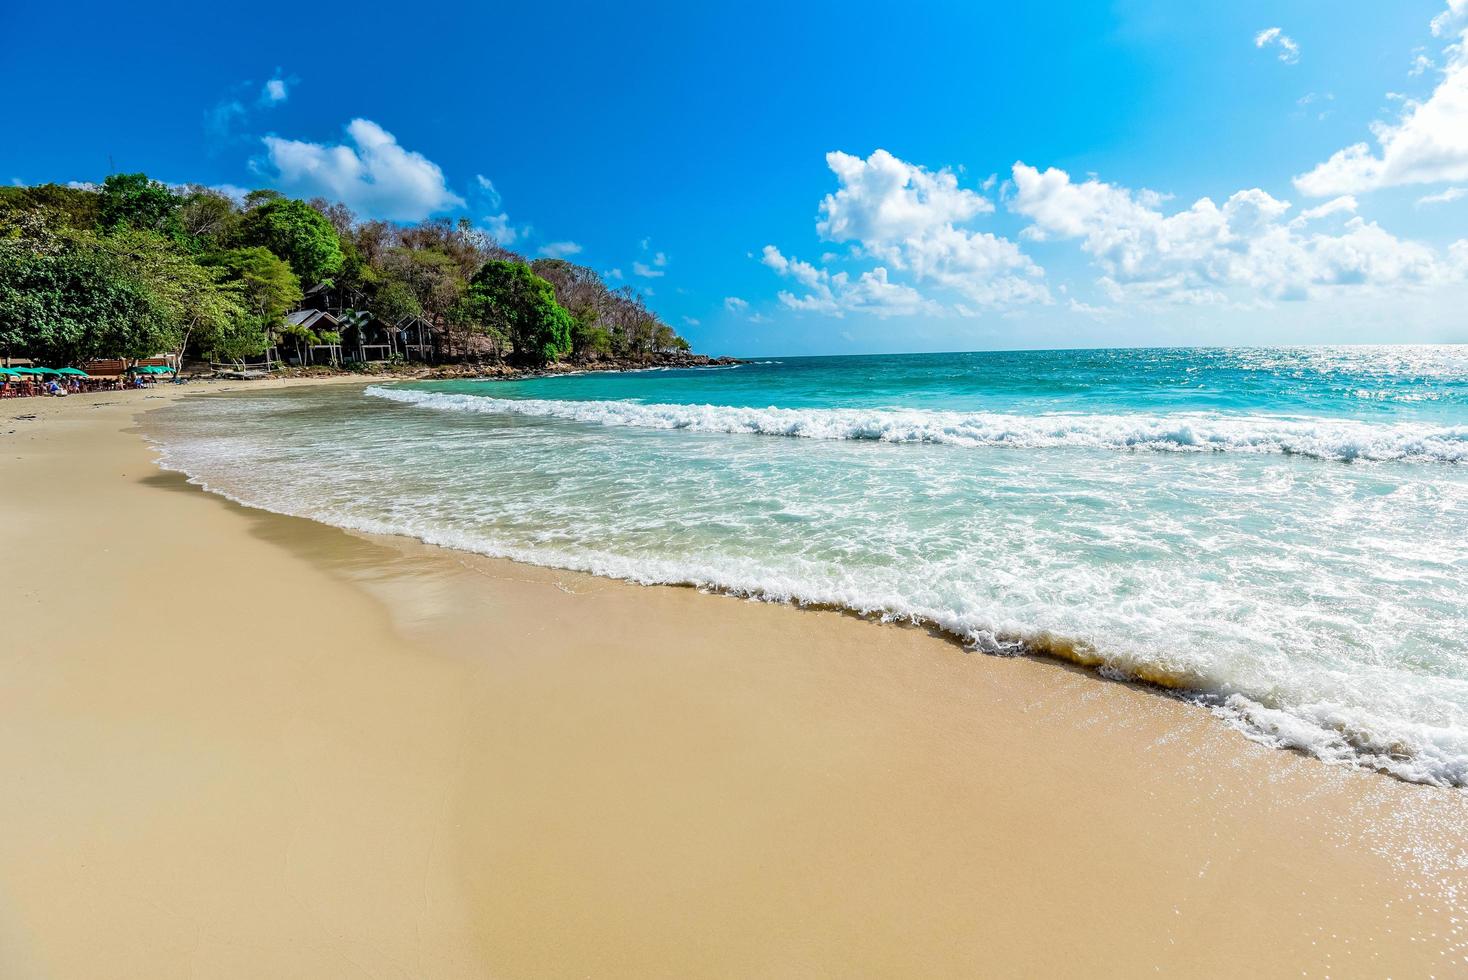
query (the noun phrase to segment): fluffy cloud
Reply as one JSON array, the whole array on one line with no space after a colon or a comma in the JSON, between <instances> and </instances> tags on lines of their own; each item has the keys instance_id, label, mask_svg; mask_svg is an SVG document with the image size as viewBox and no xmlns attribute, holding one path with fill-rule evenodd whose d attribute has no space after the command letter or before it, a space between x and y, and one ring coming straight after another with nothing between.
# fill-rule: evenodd
<instances>
[{"instance_id":1,"label":"fluffy cloud","mask_svg":"<svg viewBox=\"0 0 1468 980\"><path fill-rule=\"evenodd\" d=\"M351 145L314 143L265 136L266 162L274 171L274 181L283 189L306 197L319 196L341 201L365 216L398 221L413 221L450 208L463 206L466 202L447 188L441 168L418 152L403 149L394 136L373 121L358 118L345 127Z\"/></svg>"},{"instance_id":2,"label":"fluffy cloud","mask_svg":"<svg viewBox=\"0 0 1468 980\"><path fill-rule=\"evenodd\" d=\"M861 273L831 272L826 267L836 256L824 255L820 266L784 257L773 245L765 247L763 263L807 289L805 295L780 294L789 308L839 315L859 311L887 315L940 308L911 285L893 280L893 273L901 273L917 283L935 285L984 306L1050 301L1041 270L1013 241L960 226L995 207L980 192L959 186L957 175L947 169L934 171L904 161L879 148L866 159L838 151L826 155L839 187L820 202L817 232L826 241L852 244L854 257L876 260L881 263Z\"/></svg>"},{"instance_id":3,"label":"fluffy cloud","mask_svg":"<svg viewBox=\"0 0 1468 980\"><path fill-rule=\"evenodd\" d=\"M787 258L772 244L763 248L761 261L782 276L792 279L804 287L801 295L783 290L778 293L779 301L792 310L842 317L847 313L863 313L881 317L939 312L938 305L924 298L915 288L890 281L888 270L880 266L862 273L854 279L846 271L834 273L794 258Z\"/></svg>"},{"instance_id":4,"label":"fluffy cloud","mask_svg":"<svg viewBox=\"0 0 1468 980\"><path fill-rule=\"evenodd\" d=\"M1103 273L1101 283L1114 300L1137 299L1195 302L1225 301L1237 289L1278 299L1303 299L1315 288L1356 285L1396 285L1425 282L1440 278L1448 271L1432 248L1399 239L1374 224L1352 216L1336 234L1307 231L1309 222L1355 212L1355 199L1343 197L1284 221L1291 205L1257 189L1237 191L1220 206L1207 197L1169 215L1161 211L1162 197L1090 179L1076 184L1066 172L1053 168L1042 171L1018 162L1013 169L1014 194L1010 209L1034 221L1029 235L1044 238L1078 239Z\"/></svg>"},{"instance_id":5,"label":"fluffy cloud","mask_svg":"<svg viewBox=\"0 0 1468 980\"><path fill-rule=\"evenodd\" d=\"M827 153L826 160L841 186L821 201L817 232L829 241L891 242L919 236L932 228L959 223L994 209L992 203L975 191L959 188L955 174L946 169L935 172L902 161L880 148L865 160L839 151Z\"/></svg>"},{"instance_id":6,"label":"fluffy cloud","mask_svg":"<svg viewBox=\"0 0 1468 980\"><path fill-rule=\"evenodd\" d=\"M1274 46L1278 48L1278 59L1285 64L1295 64L1299 61L1300 52L1299 45L1289 36L1283 33L1280 27L1272 27L1259 31L1254 38L1255 47L1262 49L1268 46Z\"/></svg>"},{"instance_id":7,"label":"fluffy cloud","mask_svg":"<svg viewBox=\"0 0 1468 980\"><path fill-rule=\"evenodd\" d=\"M1431 22L1431 29L1433 34L1440 37L1450 35L1458 25L1468 18L1468 0L1447 0L1447 9L1438 14Z\"/></svg>"},{"instance_id":8,"label":"fluffy cloud","mask_svg":"<svg viewBox=\"0 0 1468 980\"><path fill-rule=\"evenodd\" d=\"M724 298L724 307L728 312L738 314L745 312L749 308L749 303L745 300L736 296L730 296Z\"/></svg>"},{"instance_id":9,"label":"fluffy cloud","mask_svg":"<svg viewBox=\"0 0 1468 980\"><path fill-rule=\"evenodd\" d=\"M541 247L540 254L545 257L552 258L563 258L580 253L583 249L581 245L573 241L557 241L548 243Z\"/></svg>"},{"instance_id":10,"label":"fluffy cloud","mask_svg":"<svg viewBox=\"0 0 1468 980\"><path fill-rule=\"evenodd\" d=\"M1292 224L1299 224L1328 217L1332 215L1346 213L1354 214L1358 208L1358 202L1354 196L1344 195L1332 199L1320 205L1302 211Z\"/></svg>"},{"instance_id":11,"label":"fluffy cloud","mask_svg":"<svg viewBox=\"0 0 1468 980\"><path fill-rule=\"evenodd\" d=\"M288 88L286 80L278 76L267 81L262 89L260 96L260 104L267 106L272 106L288 99Z\"/></svg>"},{"instance_id":12,"label":"fluffy cloud","mask_svg":"<svg viewBox=\"0 0 1468 980\"><path fill-rule=\"evenodd\" d=\"M656 268L640 261L634 261L632 267L635 275L646 278L655 278L664 276L666 272L662 269Z\"/></svg>"},{"instance_id":13,"label":"fluffy cloud","mask_svg":"<svg viewBox=\"0 0 1468 980\"><path fill-rule=\"evenodd\" d=\"M502 212L486 216L481 220L484 228L500 245L509 246L528 234L529 230L528 226L522 227L517 227L512 224L507 213Z\"/></svg>"},{"instance_id":14,"label":"fluffy cloud","mask_svg":"<svg viewBox=\"0 0 1468 980\"><path fill-rule=\"evenodd\" d=\"M1443 191L1433 194L1426 195L1418 199L1416 203L1418 207L1445 203L1449 203L1468 195L1468 189L1461 187L1449 187Z\"/></svg>"},{"instance_id":15,"label":"fluffy cloud","mask_svg":"<svg viewBox=\"0 0 1468 980\"><path fill-rule=\"evenodd\" d=\"M1328 196L1402 185L1468 181L1468 42L1467 32L1448 51L1442 81L1424 102L1407 101L1396 122L1376 122L1371 128L1378 146L1376 152L1364 141L1340 150L1308 172L1294 178L1294 185L1300 192L1311 196ZM1453 7L1461 14L1467 0Z\"/></svg>"}]
</instances>

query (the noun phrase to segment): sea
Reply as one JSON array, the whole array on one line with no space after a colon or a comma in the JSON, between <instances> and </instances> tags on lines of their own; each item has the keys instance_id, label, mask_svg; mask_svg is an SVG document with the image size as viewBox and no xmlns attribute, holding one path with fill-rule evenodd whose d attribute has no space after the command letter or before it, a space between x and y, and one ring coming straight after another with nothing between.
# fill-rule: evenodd
<instances>
[{"instance_id":1,"label":"sea","mask_svg":"<svg viewBox=\"0 0 1468 980\"><path fill-rule=\"evenodd\" d=\"M678 583L743 597L848 610L872 618L923 624L982 654L1052 656L1093 668L1099 677L1155 684L1198 703L1255 740L1429 784L1468 785L1468 348L1444 345L1316 348L1083 350L764 358L730 367L562 375L513 381L459 380L241 391L190 400L154 413L149 424L163 465L218 493L255 507L367 532L404 535L444 547L650 584Z\"/></svg>"}]
</instances>

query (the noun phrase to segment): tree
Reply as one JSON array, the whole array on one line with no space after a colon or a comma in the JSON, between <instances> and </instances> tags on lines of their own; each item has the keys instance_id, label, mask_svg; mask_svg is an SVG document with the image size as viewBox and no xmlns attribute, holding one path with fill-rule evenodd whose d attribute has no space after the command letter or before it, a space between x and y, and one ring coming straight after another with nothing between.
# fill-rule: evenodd
<instances>
[{"instance_id":1,"label":"tree","mask_svg":"<svg viewBox=\"0 0 1468 980\"><path fill-rule=\"evenodd\" d=\"M94 229L98 222L100 196L95 190L52 183L26 187L0 187L0 226L17 225L27 215L43 217L53 226L89 230Z\"/></svg>"},{"instance_id":2,"label":"tree","mask_svg":"<svg viewBox=\"0 0 1468 980\"><path fill-rule=\"evenodd\" d=\"M570 352L572 345L573 318L557 301L552 284L535 274L524 261L491 260L484 265L471 281L465 305L479 320L502 329L513 347L513 357L517 362L538 365L553 361Z\"/></svg>"},{"instance_id":3,"label":"tree","mask_svg":"<svg viewBox=\"0 0 1468 980\"><path fill-rule=\"evenodd\" d=\"M464 333L474 327L472 320L463 318L459 306L467 285L455 257L435 249L423 248L392 247L383 253L378 273L377 296L386 295L390 301L405 313L415 313L424 316L435 328L459 328L458 346L461 351L466 347ZM455 339L450 329L450 340Z\"/></svg>"},{"instance_id":4,"label":"tree","mask_svg":"<svg viewBox=\"0 0 1468 980\"><path fill-rule=\"evenodd\" d=\"M108 175L102 186L97 225L104 231L113 231L126 228L172 235L179 233L178 214L181 201L168 187L140 173Z\"/></svg>"},{"instance_id":5,"label":"tree","mask_svg":"<svg viewBox=\"0 0 1468 980\"><path fill-rule=\"evenodd\" d=\"M321 213L302 201L277 197L248 211L241 224L239 237L242 244L265 247L288 263L303 284L315 285L329 279L343 268L344 258L335 229Z\"/></svg>"},{"instance_id":6,"label":"tree","mask_svg":"<svg viewBox=\"0 0 1468 980\"><path fill-rule=\"evenodd\" d=\"M173 350L180 365L191 339L197 334L215 339L228 333L246 316L241 303L241 290L237 284L221 282L222 272L199 265L189 256L181 253L172 242L158 234L129 229L104 239L100 242L146 290L152 309L153 343L152 351Z\"/></svg>"},{"instance_id":7,"label":"tree","mask_svg":"<svg viewBox=\"0 0 1468 980\"><path fill-rule=\"evenodd\" d=\"M240 219L239 210L231 199L214 190L196 185L191 185L182 199L178 214L178 222L181 233L187 243L196 250L205 251L226 242L238 226Z\"/></svg>"},{"instance_id":8,"label":"tree","mask_svg":"<svg viewBox=\"0 0 1468 980\"><path fill-rule=\"evenodd\" d=\"M205 263L219 271L222 284L236 289L243 314L239 321L222 330L200 338L199 348L215 360L239 360L265 352L271 347L282 328L285 313L301 301L302 295L299 281L288 264L265 248L257 246L230 250L205 256Z\"/></svg>"},{"instance_id":9,"label":"tree","mask_svg":"<svg viewBox=\"0 0 1468 980\"><path fill-rule=\"evenodd\" d=\"M389 323L397 323L406 317L423 315L422 305L407 284L398 279L391 279L380 284L372 298L371 307L382 320Z\"/></svg>"},{"instance_id":10,"label":"tree","mask_svg":"<svg viewBox=\"0 0 1468 980\"><path fill-rule=\"evenodd\" d=\"M287 263L277 257L268 249L259 246L235 249L206 256L205 263L221 270L224 281L238 284L243 308L262 328L271 329L278 325L287 311L300 302L302 295L300 282Z\"/></svg>"},{"instance_id":11,"label":"tree","mask_svg":"<svg viewBox=\"0 0 1468 980\"><path fill-rule=\"evenodd\" d=\"M594 309L586 308L574 316L572 343L573 355L579 360L593 360L611 354L614 349L610 332L598 323Z\"/></svg>"},{"instance_id":12,"label":"tree","mask_svg":"<svg viewBox=\"0 0 1468 980\"><path fill-rule=\"evenodd\" d=\"M19 350L53 365L74 364L101 356L143 357L171 347L169 318L145 284L90 232L66 231L56 236L44 232L31 236L0 239L0 341L9 353Z\"/></svg>"}]
</instances>

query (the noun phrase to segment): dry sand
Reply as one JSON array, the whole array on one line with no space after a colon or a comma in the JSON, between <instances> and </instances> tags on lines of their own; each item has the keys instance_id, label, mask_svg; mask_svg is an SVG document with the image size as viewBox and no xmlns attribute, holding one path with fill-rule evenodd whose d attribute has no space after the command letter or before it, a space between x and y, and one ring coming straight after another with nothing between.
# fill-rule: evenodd
<instances>
[{"instance_id":1,"label":"dry sand","mask_svg":"<svg viewBox=\"0 0 1468 980\"><path fill-rule=\"evenodd\" d=\"M155 391L0 403L0 976L23 977L1239 976L1447 976L1468 974L1462 904L1468 893L1468 810L1464 796L1256 746L1196 706L1055 664L974 655L918 630L668 588L646 588L353 534L234 506L155 469L133 419L178 393Z\"/></svg>"}]
</instances>

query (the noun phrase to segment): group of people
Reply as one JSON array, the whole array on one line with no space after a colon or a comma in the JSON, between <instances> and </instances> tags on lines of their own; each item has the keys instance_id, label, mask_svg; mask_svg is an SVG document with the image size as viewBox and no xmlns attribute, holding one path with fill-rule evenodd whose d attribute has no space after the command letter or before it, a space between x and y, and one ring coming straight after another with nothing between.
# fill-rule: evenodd
<instances>
[{"instance_id":1,"label":"group of people","mask_svg":"<svg viewBox=\"0 0 1468 980\"><path fill-rule=\"evenodd\" d=\"M147 387L156 383L156 377L138 374L120 378L104 378L71 376L51 377L0 375L0 398L8 398L42 396L63 397L87 392Z\"/></svg>"}]
</instances>

